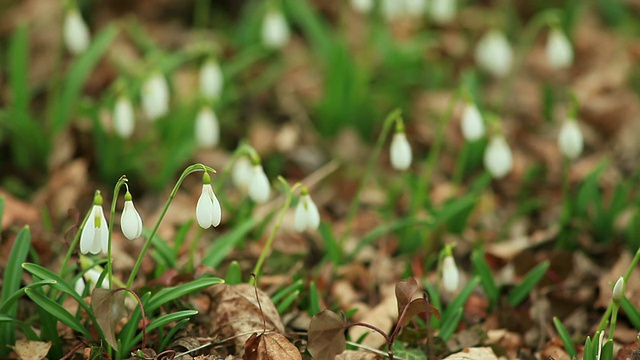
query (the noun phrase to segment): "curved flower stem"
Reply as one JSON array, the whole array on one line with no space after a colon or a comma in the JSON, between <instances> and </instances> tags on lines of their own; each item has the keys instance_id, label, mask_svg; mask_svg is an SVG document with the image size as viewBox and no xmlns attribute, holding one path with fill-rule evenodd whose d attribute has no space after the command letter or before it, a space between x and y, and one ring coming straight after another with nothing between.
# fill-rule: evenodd
<instances>
[{"instance_id":1,"label":"curved flower stem","mask_svg":"<svg viewBox=\"0 0 640 360\"><path fill-rule=\"evenodd\" d=\"M59 276L64 279L64 277L68 268L68 264L74 251L78 244L81 236L81 230L85 225L92 211L88 211L85 216L83 220L78 228L70 246L63 260L62 265Z\"/></svg>"},{"instance_id":2,"label":"curved flower stem","mask_svg":"<svg viewBox=\"0 0 640 360\"><path fill-rule=\"evenodd\" d=\"M390 360L393 360L394 358L392 347L392 343L393 341L388 334L381 329L377 327L374 325L362 322L355 322L349 324L348 327L357 326L368 328L382 335L387 343L388 349L388 355Z\"/></svg>"},{"instance_id":3,"label":"curved flower stem","mask_svg":"<svg viewBox=\"0 0 640 360\"><path fill-rule=\"evenodd\" d=\"M159 226L167 212L171 203L175 197L180 186L187 176L192 173L202 171L207 171L216 173L216 170L202 164L193 164L185 169L176 183L162 211L162 212L153 229L146 241L138 257L133 269L127 282L127 288L131 288L134 279L141 265L142 259L146 253L152 241L158 230Z\"/></svg>"},{"instance_id":4,"label":"curved flower stem","mask_svg":"<svg viewBox=\"0 0 640 360\"><path fill-rule=\"evenodd\" d=\"M291 188L286 181L282 176L278 176L278 180L283 184L287 195L284 206L282 208L279 214L275 225L269 236L267 241L254 268L253 273L256 276L253 276L250 282L252 285L256 283L256 279L257 280L261 274L261 268L270 250L276 234L291 203L293 192L302 184L296 183Z\"/></svg>"},{"instance_id":5,"label":"curved flower stem","mask_svg":"<svg viewBox=\"0 0 640 360\"><path fill-rule=\"evenodd\" d=\"M109 289L112 289L113 285L113 277L112 254L112 236L115 218L115 210L119 192L120 189L128 180L125 175L122 175L116 183L114 190L110 213L109 224L108 239L108 243L107 264L106 264L109 283Z\"/></svg>"},{"instance_id":6,"label":"curved flower stem","mask_svg":"<svg viewBox=\"0 0 640 360\"><path fill-rule=\"evenodd\" d=\"M395 109L387 115L383 123L383 127L375 145L363 176L357 190L353 200L350 205L346 219L346 228L340 239L339 243L341 246L351 233L353 222L354 219L361 202L361 194L368 179L372 173L376 162L384 145L385 140L393 127L394 124L401 115L401 109Z\"/></svg>"},{"instance_id":7,"label":"curved flower stem","mask_svg":"<svg viewBox=\"0 0 640 360\"><path fill-rule=\"evenodd\" d=\"M255 149L244 140L243 140L233 153L231 159L225 165L222 170L220 175L215 183L217 187L221 186L225 182L228 175L231 171L232 166L234 165L238 158L246 154L251 159L259 157Z\"/></svg>"}]
</instances>

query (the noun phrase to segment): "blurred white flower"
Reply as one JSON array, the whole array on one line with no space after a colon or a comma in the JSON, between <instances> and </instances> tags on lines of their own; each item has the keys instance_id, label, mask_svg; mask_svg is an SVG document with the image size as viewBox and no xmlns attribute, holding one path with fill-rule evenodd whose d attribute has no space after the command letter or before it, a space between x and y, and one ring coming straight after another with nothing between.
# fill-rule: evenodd
<instances>
[{"instance_id":1,"label":"blurred white flower","mask_svg":"<svg viewBox=\"0 0 640 360\"><path fill-rule=\"evenodd\" d=\"M73 7L72 9L68 10L63 23L63 33L64 41L69 51L74 55L78 55L84 52L88 47L90 40L90 33L87 25L84 21L78 9Z\"/></svg>"},{"instance_id":2,"label":"blurred white flower","mask_svg":"<svg viewBox=\"0 0 640 360\"><path fill-rule=\"evenodd\" d=\"M366 14L370 13L374 6L374 1L372 0L350 0L351 7L358 12L365 14Z\"/></svg>"},{"instance_id":3,"label":"blurred white flower","mask_svg":"<svg viewBox=\"0 0 640 360\"><path fill-rule=\"evenodd\" d=\"M407 139L404 130L400 132L395 132L392 139L390 147L390 157L391 163L394 169L402 171L407 169L410 167L412 160L412 153L410 145Z\"/></svg>"},{"instance_id":4,"label":"blurred white flower","mask_svg":"<svg viewBox=\"0 0 640 360\"><path fill-rule=\"evenodd\" d=\"M121 228L122 232L128 240L133 240L139 237L142 233L142 220L133 203L131 194L128 190L125 194L125 199L123 211L121 217Z\"/></svg>"},{"instance_id":5,"label":"blurred white flower","mask_svg":"<svg viewBox=\"0 0 640 360\"><path fill-rule=\"evenodd\" d=\"M618 280L616 282L614 286L612 295L613 299L615 302L619 302L624 296L625 288L625 284L624 279L621 275Z\"/></svg>"},{"instance_id":6,"label":"blurred white flower","mask_svg":"<svg viewBox=\"0 0 640 360\"><path fill-rule=\"evenodd\" d=\"M263 169L262 165L258 164L257 165L253 165L251 178L248 189L250 198L257 203L263 203L267 201L269 197L270 193L270 185L267 177Z\"/></svg>"},{"instance_id":7,"label":"blurred white flower","mask_svg":"<svg viewBox=\"0 0 640 360\"><path fill-rule=\"evenodd\" d=\"M508 74L511 68L513 59L513 55L511 47L504 33L497 30L490 30L477 43L475 51L475 59L478 66L484 70L497 77L503 77Z\"/></svg>"},{"instance_id":8,"label":"blurred white flower","mask_svg":"<svg viewBox=\"0 0 640 360\"><path fill-rule=\"evenodd\" d=\"M444 257L442 265L442 282L444 289L450 292L454 292L458 289L460 277L459 272L454 259L452 255L448 255Z\"/></svg>"},{"instance_id":9,"label":"blurred white flower","mask_svg":"<svg viewBox=\"0 0 640 360\"><path fill-rule=\"evenodd\" d=\"M499 179L504 177L511 171L513 164L513 160L511 150L503 135L494 135L491 139L484 153L484 163L485 167L494 178Z\"/></svg>"},{"instance_id":10,"label":"blurred white flower","mask_svg":"<svg viewBox=\"0 0 640 360\"><path fill-rule=\"evenodd\" d=\"M317 229L320 223L320 217L318 209L316 205L313 201L307 191L302 191L299 201L296 207L295 214L294 226L297 232L302 232L306 229L311 229L309 230Z\"/></svg>"},{"instance_id":11,"label":"blurred white flower","mask_svg":"<svg viewBox=\"0 0 640 360\"><path fill-rule=\"evenodd\" d=\"M81 277L79 277L75 283L74 286L74 290L81 296L83 295L86 285L83 278Z\"/></svg>"},{"instance_id":12,"label":"blurred white flower","mask_svg":"<svg viewBox=\"0 0 640 360\"><path fill-rule=\"evenodd\" d=\"M142 86L142 107L145 114L149 120L153 121L164 115L168 112L170 98L169 87L163 75L159 72L155 72L145 80Z\"/></svg>"},{"instance_id":13,"label":"blurred white flower","mask_svg":"<svg viewBox=\"0 0 640 360\"><path fill-rule=\"evenodd\" d=\"M278 49L283 47L289 41L290 33L288 25L283 13L279 10L273 9L269 9L266 14L262 24L262 41L265 46L270 49Z\"/></svg>"},{"instance_id":14,"label":"blurred white flower","mask_svg":"<svg viewBox=\"0 0 640 360\"><path fill-rule=\"evenodd\" d=\"M200 91L207 99L214 100L218 100L223 90L224 79L222 71L218 63L214 60L210 59L205 62L200 69L199 77Z\"/></svg>"},{"instance_id":15,"label":"blurred white flower","mask_svg":"<svg viewBox=\"0 0 640 360\"><path fill-rule=\"evenodd\" d=\"M546 54L547 60L552 67L555 68L560 69L568 67L572 64L574 56L573 52L572 45L567 36L563 33L561 29L555 27L550 30L546 48Z\"/></svg>"},{"instance_id":16,"label":"blurred white flower","mask_svg":"<svg viewBox=\"0 0 640 360\"><path fill-rule=\"evenodd\" d=\"M108 225L102 209L102 198L99 191L96 191L96 195L94 197L94 204L86 221L82 230L80 240L80 250L82 254L88 254L86 253L97 254L101 251L106 254L108 250Z\"/></svg>"},{"instance_id":17,"label":"blurred white flower","mask_svg":"<svg viewBox=\"0 0 640 360\"><path fill-rule=\"evenodd\" d=\"M198 200L196 208L196 218L200 227L206 229L212 226L217 227L221 221L221 206L214 192L211 183L210 176L206 171L203 176L203 183L202 192Z\"/></svg>"},{"instance_id":18,"label":"blurred white flower","mask_svg":"<svg viewBox=\"0 0 640 360\"><path fill-rule=\"evenodd\" d=\"M430 4L429 10L429 14L431 18L435 23L440 24L445 24L451 22L455 18L456 12L456 0L432 0Z\"/></svg>"},{"instance_id":19,"label":"blurred white flower","mask_svg":"<svg viewBox=\"0 0 640 360\"><path fill-rule=\"evenodd\" d=\"M568 119L562 124L558 138L558 145L563 155L572 160L576 159L582 152L583 148L583 135L575 119Z\"/></svg>"},{"instance_id":20,"label":"blurred white flower","mask_svg":"<svg viewBox=\"0 0 640 360\"><path fill-rule=\"evenodd\" d=\"M114 128L117 134L122 138L129 138L132 134L134 130L135 123L135 119L134 110L131 102L128 97L122 95L117 98L114 108L113 115L113 122Z\"/></svg>"},{"instance_id":21,"label":"blurred white flower","mask_svg":"<svg viewBox=\"0 0 640 360\"><path fill-rule=\"evenodd\" d=\"M219 122L216 115L210 107L203 107L199 112L196 118L195 131L195 136L199 147L204 148L212 148L219 144L220 133Z\"/></svg>"},{"instance_id":22,"label":"blurred white flower","mask_svg":"<svg viewBox=\"0 0 640 360\"><path fill-rule=\"evenodd\" d=\"M233 165L232 172L232 179L234 184L242 191L247 191L252 178L253 170L251 162L247 156L242 156L237 159Z\"/></svg>"},{"instance_id":23,"label":"blurred white flower","mask_svg":"<svg viewBox=\"0 0 640 360\"><path fill-rule=\"evenodd\" d=\"M404 6L405 8L404 10L406 15L416 17L418 18L424 15L426 8L427 4L427 0L404 0L405 4Z\"/></svg>"},{"instance_id":24,"label":"blurred white flower","mask_svg":"<svg viewBox=\"0 0 640 360\"><path fill-rule=\"evenodd\" d=\"M381 5L381 11L384 17L388 21L393 21L405 15L406 11L406 7L405 0L382 0Z\"/></svg>"},{"instance_id":25,"label":"blurred white flower","mask_svg":"<svg viewBox=\"0 0 640 360\"><path fill-rule=\"evenodd\" d=\"M481 113L477 107L474 103L467 103L464 107L461 121L461 125L462 133L464 137L467 141L475 141L481 138L485 133L485 128Z\"/></svg>"}]
</instances>

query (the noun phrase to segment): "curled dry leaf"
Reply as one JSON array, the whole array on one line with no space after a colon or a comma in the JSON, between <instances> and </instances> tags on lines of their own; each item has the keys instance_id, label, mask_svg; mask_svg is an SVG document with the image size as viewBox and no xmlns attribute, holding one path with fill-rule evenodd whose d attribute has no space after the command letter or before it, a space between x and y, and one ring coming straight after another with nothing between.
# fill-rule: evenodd
<instances>
[{"instance_id":1,"label":"curled dry leaf","mask_svg":"<svg viewBox=\"0 0 640 360\"><path fill-rule=\"evenodd\" d=\"M333 360L336 356L344 351L346 346L346 341L344 333L346 326L344 319L337 314L329 310L323 310L312 318L309 326L308 337L308 349L315 360Z\"/></svg>"},{"instance_id":2,"label":"curled dry leaf","mask_svg":"<svg viewBox=\"0 0 640 360\"><path fill-rule=\"evenodd\" d=\"M299 351L286 337L281 334L272 332L273 333L263 333L259 334L255 333L250 336L245 345L245 352L242 360L301 360L302 358Z\"/></svg>"},{"instance_id":3,"label":"curled dry leaf","mask_svg":"<svg viewBox=\"0 0 640 360\"><path fill-rule=\"evenodd\" d=\"M414 298L417 292L418 288L418 284L415 278L411 277L405 281L401 281L396 284L395 291L397 301L398 305L398 314L401 314L405 306L411 302Z\"/></svg>"},{"instance_id":4,"label":"curled dry leaf","mask_svg":"<svg viewBox=\"0 0 640 360\"><path fill-rule=\"evenodd\" d=\"M405 316L401 319L400 324L402 326L406 326L414 316L424 313L428 310L430 315L434 315L440 320L440 314L437 308L427 303L426 299L416 296L423 296L418 291L418 283L414 278L410 278L405 281L401 281L396 284L395 291L398 307L398 317L402 314L404 308L408 307L406 311Z\"/></svg>"},{"instance_id":5,"label":"curled dry leaf","mask_svg":"<svg viewBox=\"0 0 640 360\"><path fill-rule=\"evenodd\" d=\"M33 341L23 340L17 340L14 346L12 346L15 352L20 360L40 360L45 359L48 352L51 347L52 343L50 342Z\"/></svg>"},{"instance_id":6,"label":"curled dry leaf","mask_svg":"<svg viewBox=\"0 0 640 360\"><path fill-rule=\"evenodd\" d=\"M124 303L124 291L101 289L103 288L95 288L91 294L91 306L97 321L104 334L106 342L114 349L118 351L118 347L115 334L115 330L117 325L121 319L128 315Z\"/></svg>"}]
</instances>

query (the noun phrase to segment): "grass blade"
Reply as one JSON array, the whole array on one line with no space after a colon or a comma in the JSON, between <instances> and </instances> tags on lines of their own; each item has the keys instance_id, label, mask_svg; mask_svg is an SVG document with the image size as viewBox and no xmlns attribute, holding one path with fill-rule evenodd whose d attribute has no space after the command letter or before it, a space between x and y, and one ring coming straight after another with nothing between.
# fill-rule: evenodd
<instances>
[{"instance_id":1,"label":"grass blade","mask_svg":"<svg viewBox=\"0 0 640 360\"><path fill-rule=\"evenodd\" d=\"M439 336L446 342L452 335L457 327L459 323L462 318L463 312L463 308L459 307L452 313L450 315L446 321L443 316L443 321L440 330Z\"/></svg>"},{"instance_id":2,"label":"grass blade","mask_svg":"<svg viewBox=\"0 0 640 360\"><path fill-rule=\"evenodd\" d=\"M79 305L83 307L92 318L94 321L93 313L88 305L84 301L81 296L76 292L74 288L56 274L45 268L39 265L31 263L24 263L21 267L33 275L44 280L53 280L52 287L71 296L77 301Z\"/></svg>"},{"instance_id":3,"label":"grass blade","mask_svg":"<svg viewBox=\"0 0 640 360\"><path fill-rule=\"evenodd\" d=\"M476 276L465 286L455 298L447 307L442 316L442 321L443 325L449 321L451 316L454 316L455 312L457 312L457 309L463 309L468 299L471 295L476 287L480 284L480 278Z\"/></svg>"},{"instance_id":4,"label":"grass blade","mask_svg":"<svg viewBox=\"0 0 640 360\"><path fill-rule=\"evenodd\" d=\"M145 309L147 312L151 312L157 309L164 304L180 297L203 289L213 285L224 283L224 280L216 277L206 277L178 286L165 288L152 295L147 304L145 304Z\"/></svg>"},{"instance_id":5,"label":"grass blade","mask_svg":"<svg viewBox=\"0 0 640 360\"><path fill-rule=\"evenodd\" d=\"M194 316L198 314L198 311L194 310L184 310L166 314L159 317L149 324L146 330L148 333L156 329L175 321L185 320ZM142 339L142 333L139 333L134 340L133 343L139 343Z\"/></svg>"},{"instance_id":6,"label":"grass blade","mask_svg":"<svg viewBox=\"0 0 640 360\"><path fill-rule=\"evenodd\" d=\"M557 317L553 317L553 322L561 340L563 342L565 349L571 358L573 359L577 357L577 352L574 345L570 335L562 323Z\"/></svg>"},{"instance_id":7,"label":"grass blade","mask_svg":"<svg viewBox=\"0 0 640 360\"><path fill-rule=\"evenodd\" d=\"M0 323L14 323L20 325L22 332L28 340L31 340L36 341L40 339L37 335L30 326L22 321L19 320L3 314L0 314Z\"/></svg>"},{"instance_id":8,"label":"grass blade","mask_svg":"<svg viewBox=\"0 0 640 360\"><path fill-rule=\"evenodd\" d=\"M62 323L79 332L87 339L91 339L92 338L90 334L76 318L59 304L50 299L40 292L32 289L25 289L25 294L30 298L42 309L50 314Z\"/></svg>"},{"instance_id":9,"label":"grass blade","mask_svg":"<svg viewBox=\"0 0 640 360\"><path fill-rule=\"evenodd\" d=\"M550 261L546 261L538 265L528 272L523 281L514 288L509 294L507 298L508 301L511 306L514 307L518 306L529 295L531 291L538 283L543 277L548 269L550 265Z\"/></svg>"},{"instance_id":10,"label":"grass blade","mask_svg":"<svg viewBox=\"0 0 640 360\"><path fill-rule=\"evenodd\" d=\"M640 313L634 305L625 297L620 301L620 305L635 328L636 329L640 329Z\"/></svg>"},{"instance_id":11,"label":"grass blade","mask_svg":"<svg viewBox=\"0 0 640 360\"><path fill-rule=\"evenodd\" d=\"M482 250L479 249L474 251L471 256L471 260L472 264L477 276L479 276L481 284L488 296L491 306L493 306L498 301L499 291L494 280L493 274L486 261Z\"/></svg>"},{"instance_id":12,"label":"grass blade","mask_svg":"<svg viewBox=\"0 0 640 360\"><path fill-rule=\"evenodd\" d=\"M17 302L18 299L24 295L24 290L28 288L34 289L46 285L50 285L55 284L55 280L48 279L46 280L38 281L32 284L28 285L21 289L13 293L7 300L2 302L0 306L0 314L8 314L8 309Z\"/></svg>"},{"instance_id":13,"label":"grass blade","mask_svg":"<svg viewBox=\"0 0 640 360\"><path fill-rule=\"evenodd\" d=\"M235 226L233 230L217 239L208 251L202 261L203 266L217 267L226 257L232 249L242 242L245 238L246 234L250 231L259 223L258 219L251 217L237 226Z\"/></svg>"}]
</instances>

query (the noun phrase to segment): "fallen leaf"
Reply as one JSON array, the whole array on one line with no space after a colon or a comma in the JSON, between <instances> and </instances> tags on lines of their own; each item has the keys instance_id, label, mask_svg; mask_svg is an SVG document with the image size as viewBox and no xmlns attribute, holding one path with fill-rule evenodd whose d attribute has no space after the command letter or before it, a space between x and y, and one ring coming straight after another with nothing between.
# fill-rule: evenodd
<instances>
[{"instance_id":1,"label":"fallen leaf","mask_svg":"<svg viewBox=\"0 0 640 360\"><path fill-rule=\"evenodd\" d=\"M471 348L467 348L460 352L450 355L442 360L498 360L497 356L494 353L490 347L475 347Z\"/></svg>"},{"instance_id":2,"label":"fallen leaf","mask_svg":"<svg viewBox=\"0 0 640 360\"><path fill-rule=\"evenodd\" d=\"M13 348L17 355L20 360L39 360L44 359L52 346L51 342L32 341L26 340L17 340Z\"/></svg>"},{"instance_id":3,"label":"fallen leaf","mask_svg":"<svg viewBox=\"0 0 640 360\"><path fill-rule=\"evenodd\" d=\"M336 356L344 351L346 346L346 341L344 333L346 326L344 319L337 314L329 310L324 310L319 313L314 315L309 326L308 337L308 351L316 360L333 360Z\"/></svg>"},{"instance_id":4,"label":"fallen leaf","mask_svg":"<svg viewBox=\"0 0 640 360\"><path fill-rule=\"evenodd\" d=\"M397 283L395 289L395 293L397 301L398 309L398 314L402 314L403 309L413 300L417 292L418 288L418 283L412 276L405 281L401 281Z\"/></svg>"},{"instance_id":5,"label":"fallen leaf","mask_svg":"<svg viewBox=\"0 0 640 360\"><path fill-rule=\"evenodd\" d=\"M124 291L114 290L110 290L99 288L95 288L91 294L91 305L97 321L104 334L105 339L110 346L118 351L118 347L115 335L115 329L120 320L128 314L124 303Z\"/></svg>"},{"instance_id":6,"label":"fallen leaf","mask_svg":"<svg viewBox=\"0 0 640 360\"><path fill-rule=\"evenodd\" d=\"M372 360L381 359L383 358L371 352L361 351L350 350L346 350L334 358L337 360Z\"/></svg>"},{"instance_id":7,"label":"fallen leaf","mask_svg":"<svg viewBox=\"0 0 640 360\"><path fill-rule=\"evenodd\" d=\"M255 333L250 336L245 345L245 352L242 360L293 360L302 359L300 352L286 337L279 333L271 332L272 333L260 334Z\"/></svg>"}]
</instances>

